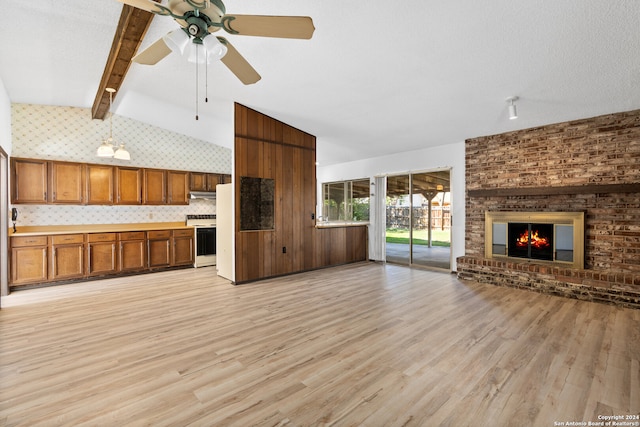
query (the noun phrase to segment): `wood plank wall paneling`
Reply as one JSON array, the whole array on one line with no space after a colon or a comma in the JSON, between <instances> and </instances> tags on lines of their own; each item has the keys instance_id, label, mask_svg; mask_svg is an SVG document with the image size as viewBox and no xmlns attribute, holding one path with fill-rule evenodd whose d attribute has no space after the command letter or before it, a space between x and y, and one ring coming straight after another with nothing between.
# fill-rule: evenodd
<instances>
[{"instance_id":1,"label":"wood plank wall paneling","mask_svg":"<svg viewBox=\"0 0 640 427\"><path fill-rule=\"evenodd\" d=\"M236 282L240 283L353 262L367 260L367 226L324 229L316 229L314 217L316 204L316 137L244 106L235 103L235 181L236 204L235 208L236 222ZM274 230L254 231L240 231L240 176L275 179L275 211Z\"/></svg>"}]
</instances>

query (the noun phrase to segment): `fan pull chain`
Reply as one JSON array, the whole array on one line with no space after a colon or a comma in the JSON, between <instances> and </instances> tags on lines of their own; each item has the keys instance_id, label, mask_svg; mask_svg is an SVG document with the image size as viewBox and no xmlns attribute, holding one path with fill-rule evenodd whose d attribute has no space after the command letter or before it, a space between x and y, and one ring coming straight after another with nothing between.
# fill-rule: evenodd
<instances>
[{"instance_id":1,"label":"fan pull chain","mask_svg":"<svg viewBox=\"0 0 640 427\"><path fill-rule=\"evenodd\" d=\"M195 120L199 120L198 111L198 67L198 53L199 49L197 49L197 44L195 53L196 57L196 61L195 65L196 71L196 76L195 80L196 84L196 103L195 107L196 111Z\"/></svg>"},{"instance_id":2,"label":"fan pull chain","mask_svg":"<svg viewBox=\"0 0 640 427\"><path fill-rule=\"evenodd\" d=\"M205 55L205 103L208 103L208 60L206 52Z\"/></svg>"}]
</instances>

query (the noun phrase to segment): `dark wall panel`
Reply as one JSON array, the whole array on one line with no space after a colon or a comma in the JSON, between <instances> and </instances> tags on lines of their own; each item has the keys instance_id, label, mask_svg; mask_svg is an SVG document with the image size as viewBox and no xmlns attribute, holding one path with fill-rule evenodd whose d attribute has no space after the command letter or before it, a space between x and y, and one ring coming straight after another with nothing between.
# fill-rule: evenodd
<instances>
[{"instance_id":1,"label":"dark wall panel","mask_svg":"<svg viewBox=\"0 0 640 427\"><path fill-rule=\"evenodd\" d=\"M352 262L366 260L367 240L366 226L329 229L316 229L314 216L316 203L316 137L242 105L235 104L235 174L234 178L236 198L236 282L239 283ZM240 231L240 179L244 176L275 179L274 230Z\"/></svg>"}]
</instances>

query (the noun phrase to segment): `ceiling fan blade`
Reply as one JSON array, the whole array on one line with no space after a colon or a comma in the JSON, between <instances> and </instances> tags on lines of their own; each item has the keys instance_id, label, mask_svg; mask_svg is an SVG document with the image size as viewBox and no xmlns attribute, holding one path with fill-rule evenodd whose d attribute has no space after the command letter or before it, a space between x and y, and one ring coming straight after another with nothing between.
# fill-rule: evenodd
<instances>
[{"instance_id":1,"label":"ceiling fan blade","mask_svg":"<svg viewBox=\"0 0 640 427\"><path fill-rule=\"evenodd\" d=\"M117 0L120 2L139 9L154 13L163 14L163 10L157 6L159 4L150 0Z\"/></svg>"},{"instance_id":2,"label":"ceiling fan blade","mask_svg":"<svg viewBox=\"0 0 640 427\"><path fill-rule=\"evenodd\" d=\"M222 22L225 30L231 34L235 34L255 36L284 38L305 39L310 39L315 29L311 18L302 16L271 16L249 15L225 15Z\"/></svg>"},{"instance_id":3,"label":"ceiling fan blade","mask_svg":"<svg viewBox=\"0 0 640 427\"><path fill-rule=\"evenodd\" d=\"M220 59L238 79L245 85L253 84L260 80L261 76L257 72L235 48L223 37L217 37L219 41L227 47L227 53Z\"/></svg>"},{"instance_id":4,"label":"ceiling fan blade","mask_svg":"<svg viewBox=\"0 0 640 427\"><path fill-rule=\"evenodd\" d=\"M131 59L132 61L140 64L149 65L154 65L172 52L172 50L168 47L163 38L160 38L155 42L144 50Z\"/></svg>"}]
</instances>

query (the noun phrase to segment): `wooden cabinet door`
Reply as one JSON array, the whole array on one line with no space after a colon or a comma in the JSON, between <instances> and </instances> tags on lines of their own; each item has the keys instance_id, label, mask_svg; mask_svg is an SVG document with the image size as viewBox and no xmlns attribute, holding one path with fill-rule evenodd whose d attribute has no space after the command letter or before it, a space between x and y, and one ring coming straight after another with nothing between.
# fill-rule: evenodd
<instances>
[{"instance_id":1,"label":"wooden cabinet door","mask_svg":"<svg viewBox=\"0 0 640 427\"><path fill-rule=\"evenodd\" d=\"M108 165L98 165L88 164L86 168L87 186L87 204L98 204L109 205L113 204L114 196L114 176L113 167Z\"/></svg>"},{"instance_id":2,"label":"wooden cabinet door","mask_svg":"<svg viewBox=\"0 0 640 427\"><path fill-rule=\"evenodd\" d=\"M168 267L171 262L171 246L170 242L171 238L171 230L161 230L157 231L150 231L147 233L148 265L149 268L153 268Z\"/></svg>"},{"instance_id":3,"label":"wooden cabinet door","mask_svg":"<svg viewBox=\"0 0 640 427\"><path fill-rule=\"evenodd\" d=\"M117 250L116 233L96 233L87 235L87 274L90 276L96 276L116 273L118 268L117 261Z\"/></svg>"},{"instance_id":4,"label":"wooden cabinet door","mask_svg":"<svg viewBox=\"0 0 640 427\"><path fill-rule=\"evenodd\" d=\"M55 162L49 162L50 179L49 188L49 202L56 204L81 204L84 202L85 180L85 166L81 163Z\"/></svg>"},{"instance_id":5,"label":"wooden cabinet door","mask_svg":"<svg viewBox=\"0 0 640 427\"><path fill-rule=\"evenodd\" d=\"M206 180L207 175L206 173L196 172L189 172L189 189L192 191L207 191L207 178Z\"/></svg>"},{"instance_id":6,"label":"wooden cabinet door","mask_svg":"<svg viewBox=\"0 0 640 427\"><path fill-rule=\"evenodd\" d=\"M49 280L57 280L79 278L84 277L84 236L80 234L72 235L57 235L51 236L51 259Z\"/></svg>"},{"instance_id":7,"label":"wooden cabinet door","mask_svg":"<svg viewBox=\"0 0 640 427\"><path fill-rule=\"evenodd\" d=\"M24 203L43 204L47 203L47 162L42 160L35 160L11 158L11 170L12 174L11 185L11 202L14 204Z\"/></svg>"},{"instance_id":8,"label":"wooden cabinet door","mask_svg":"<svg viewBox=\"0 0 640 427\"><path fill-rule=\"evenodd\" d=\"M229 174L223 174L221 177L221 182L219 183L224 184L231 183L232 181L232 176Z\"/></svg>"},{"instance_id":9,"label":"wooden cabinet door","mask_svg":"<svg viewBox=\"0 0 640 427\"><path fill-rule=\"evenodd\" d=\"M127 232L125 233L118 233L119 237L119 271L125 272L142 270L146 268L147 264L147 253L145 241L145 232Z\"/></svg>"},{"instance_id":10,"label":"wooden cabinet door","mask_svg":"<svg viewBox=\"0 0 640 427\"><path fill-rule=\"evenodd\" d=\"M195 260L194 253L194 230L180 229L182 230L173 230L172 234L173 244L173 252L171 265L186 265L193 264Z\"/></svg>"},{"instance_id":11,"label":"wooden cabinet door","mask_svg":"<svg viewBox=\"0 0 640 427\"><path fill-rule=\"evenodd\" d=\"M142 183L143 179L142 170L138 168L115 167L116 187L116 203L126 205L134 205L142 203Z\"/></svg>"},{"instance_id":12,"label":"wooden cabinet door","mask_svg":"<svg viewBox=\"0 0 640 427\"><path fill-rule=\"evenodd\" d=\"M48 253L47 236L34 236L32 237L12 237L10 240L11 248L10 252L11 262L11 284L16 285L20 285L46 282L48 278L48 266L47 259Z\"/></svg>"},{"instance_id":13,"label":"wooden cabinet door","mask_svg":"<svg viewBox=\"0 0 640 427\"><path fill-rule=\"evenodd\" d=\"M144 169L143 194L143 203L150 205L161 205L166 204L167 200L166 194L167 190L166 177L167 176L166 171L153 169Z\"/></svg>"},{"instance_id":14,"label":"wooden cabinet door","mask_svg":"<svg viewBox=\"0 0 640 427\"><path fill-rule=\"evenodd\" d=\"M220 183L222 183L222 179L221 181L222 176L218 174L208 173L210 174L206 174L206 182L207 180L206 190L215 192L216 190L216 186Z\"/></svg>"},{"instance_id":15,"label":"wooden cabinet door","mask_svg":"<svg viewBox=\"0 0 640 427\"><path fill-rule=\"evenodd\" d=\"M189 194L188 186L189 182L188 180L189 172L181 171L167 171L168 193L168 203L174 205L184 205L188 204L188 192Z\"/></svg>"}]
</instances>

